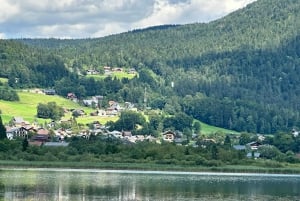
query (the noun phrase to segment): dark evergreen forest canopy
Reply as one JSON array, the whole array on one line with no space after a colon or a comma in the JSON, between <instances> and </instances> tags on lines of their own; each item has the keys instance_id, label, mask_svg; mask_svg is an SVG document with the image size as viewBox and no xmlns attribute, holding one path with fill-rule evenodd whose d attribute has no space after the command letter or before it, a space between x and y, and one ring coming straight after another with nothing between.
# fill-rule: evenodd
<instances>
[{"instance_id":1,"label":"dark evergreen forest canopy","mask_svg":"<svg viewBox=\"0 0 300 201\"><path fill-rule=\"evenodd\" d=\"M0 40L0 76L9 79L9 85L14 88L37 87L53 87L59 94L64 96L69 92L74 92L80 97L96 95L101 95L121 101L128 101L140 104L144 103L144 92L147 88L147 104L153 108L162 109L172 115L182 112L197 119L210 124L239 131L243 131L263 133L273 133L290 130L295 127L300 127L299 111L300 83L299 75L300 71L300 0L258 0L245 8L237 11L221 19L207 24L169 25L124 33L101 38L68 40L54 39L34 39ZM130 80L126 79L120 80L109 78L98 80L81 76L78 72L82 73L89 68L101 70L105 66L135 68L141 75Z\"/></svg>"}]
</instances>

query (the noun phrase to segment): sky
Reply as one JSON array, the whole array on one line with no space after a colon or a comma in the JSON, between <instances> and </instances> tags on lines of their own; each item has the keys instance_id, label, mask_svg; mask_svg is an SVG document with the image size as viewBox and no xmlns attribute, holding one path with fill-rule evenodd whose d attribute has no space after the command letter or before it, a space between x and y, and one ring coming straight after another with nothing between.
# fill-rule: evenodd
<instances>
[{"instance_id":1,"label":"sky","mask_svg":"<svg viewBox=\"0 0 300 201\"><path fill-rule=\"evenodd\" d=\"M224 16L231 12L243 7L256 0L0 0L0 39L19 38L89 38L100 37L153 26L168 24L186 24L200 22L208 22L215 20Z\"/></svg>"}]
</instances>

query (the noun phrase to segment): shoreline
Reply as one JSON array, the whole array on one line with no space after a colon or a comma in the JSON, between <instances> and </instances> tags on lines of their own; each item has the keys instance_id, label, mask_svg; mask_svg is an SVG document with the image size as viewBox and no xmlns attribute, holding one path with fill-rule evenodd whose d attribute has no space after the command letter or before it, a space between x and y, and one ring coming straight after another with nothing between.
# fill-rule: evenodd
<instances>
[{"instance_id":1,"label":"shoreline","mask_svg":"<svg viewBox=\"0 0 300 201\"><path fill-rule=\"evenodd\" d=\"M255 173L264 174L285 174L300 175L300 167L286 167L270 168L254 166L244 165L228 165L215 167L197 166L190 166L168 165L157 164L147 163L112 163L105 162L101 163L95 163L87 162L89 163L79 162L62 162L40 161L0 161L0 171L4 169L35 169L39 168L42 169L63 169L84 170L88 170L93 171L97 170L101 171L105 170L118 171L120 170L125 171L164 171L169 171L181 173L183 172L198 173L234 173L251 174Z\"/></svg>"},{"instance_id":2,"label":"shoreline","mask_svg":"<svg viewBox=\"0 0 300 201\"><path fill-rule=\"evenodd\" d=\"M136 174L157 175L178 175L199 176L233 176L240 177L244 176L249 177L256 177L258 176L263 177L295 177L300 178L300 174L290 174L268 173L239 173L217 172L199 172L177 171L162 171L158 170L154 171L148 170L122 170L100 169L84 169L62 168L33 168L35 167L29 168L21 168L17 167L12 169L6 168L0 168L0 173L2 171L1 170L6 171L35 171L56 172L67 172L88 173L102 173L123 174Z\"/></svg>"}]
</instances>

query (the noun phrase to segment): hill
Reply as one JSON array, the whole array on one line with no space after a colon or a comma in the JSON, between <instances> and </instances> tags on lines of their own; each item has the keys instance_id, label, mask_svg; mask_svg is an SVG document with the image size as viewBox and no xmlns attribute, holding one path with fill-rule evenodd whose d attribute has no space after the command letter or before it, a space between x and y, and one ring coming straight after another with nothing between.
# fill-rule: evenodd
<instances>
[{"instance_id":1,"label":"hill","mask_svg":"<svg viewBox=\"0 0 300 201\"><path fill-rule=\"evenodd\" d=\"M51 85L57 87L63 86L69 90L59 89L63 93L72 89L83 96L88 95L102 94L125 101L129 101L144 104L145 89L147 89L147 104L155 108L163 109L171 114L182 111L191 116L206 123L234 130L263 133L275 133L279 131L285 131L300 126L299 111L300 107L298 103L300 87L298 78L300 61L299 57L300 47L300 2L296 0L258 0L245 8L237 11L219 20L205 24L191 24L179 26L167 26L162 29L152 29L129 32L102 38L74 40L38 39L19 40L11 42L14 49L32 49L30 57L26 51L16 52L18 58L21 54L33 61L18 70L30 69L23 85ZM134 67L139 73L139 78L119 82L115 80L95 81L82 79L68 73L65 68L70 72L82 71L86 68L102 68L103 66ZM47 69L53 69L51 76L55 80L42 77L47 72L40 66L47 66ZM0 60L6 62L6 66L12 66L17 60L13 62L7 57ZM5 49L3 54L10 55L9 49ZM9 76L11 81L15 78L14 74ZM40 80L32 78L41 76ZM37 76L28 76L32 73ZM59 76L55 76L57 71Z\"/></svg>"}]
</instances>

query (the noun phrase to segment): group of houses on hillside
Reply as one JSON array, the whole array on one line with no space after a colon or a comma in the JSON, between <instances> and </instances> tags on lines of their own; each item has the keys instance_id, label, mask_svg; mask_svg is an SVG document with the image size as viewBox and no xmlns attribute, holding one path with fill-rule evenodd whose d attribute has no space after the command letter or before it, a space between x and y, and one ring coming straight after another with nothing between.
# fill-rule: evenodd
<instances>
[{"instance_id":1,"label":"group of houses on hillside","mask_svg":"<svg viewBox=\"0 0 300 201\"><path fill-rule=\"evenodd\" d=\"M109 131L105 125L102 125L99 121L95 121L91 123L88 129L82 129L81 131L73 132L72 129L66 129L62 128L54 129L50 123L46 128L41 127L37 125L31 124L23 119L22 117L14 117L10 122L10 126L6 126L6 135L9 140L13 140L19 138L23 138L28 139L29 145L43 146L69 146L65 139L75 136L87 139L89 139L92 135L97 136L101 136L105 139L110 138L122 140L125 143L136 143L140 141L147 141L161 143L162 141L183 145L183 142L187 140L187 136L183 135L183 133L179 131L173 131L169 130L164 132L158 137L154 137L150 135L134 135L129 131L117 131L119 130ZM259 147L264 145L260 142L264 140L262 135L258 135L258 141L254 141L243 145L233 145L233 149L240 151L245 151L249 158L260 158ZM196 147L200 146L205 148L207 145L216 143L215 139L202 139L202 144L194 144L195 148ZM194 140L197 139L198 135L194 134L190 138ZM293 130L291 135L297 135L297 131Z\"/></svg>"},{"instance_id":2,"label":"group of houses on hillside","mask_svg":"<svg viewBox=\"0 0 300 201\"><path fill-rule=\"evenodd\" d=\"M114 72L127 72L129 74L135 74L138 72L133 68L129 68L131 69L126 70L120 67L116 67L104 66L103 69L104 69L104 73L105 75L109 75L113 73Z\"/></svg>"},{"instance_id":3,"label":"group of houses on hillside","mask_svg":"<svg viewBox=\"0 0 300 201\"><path fill-rule=\"evenodd\" d=\"M39 145L39 146L43 144L47 146L48 141L49 142L54 141L54 137L50 135L50 131L44 128L34 125L33 125L26 121L21 117L13 117L10 123L10 126L6 126L6 135L9 140L13 140L17 138L21 138L26 139L28 140L30 145ZM66 144L62 143L61 146L66 146Z\"/></svg>"},{"instance_id":4,"label":"group of houses on hillside","mask_svg":"<svg viewBox=\"0 0 300 201\"><path fill-rule=\"evenodd\" d=\"M62 129L64 128L52 129L51 126L51 122L47 127L49 128L44 128L34 124L31 124L23 119L22 117L14 117L10 122L10 126L6 126L6 132L8 140L13 140L19 138L26 138L29 142L30 145L35 145L42 146L40 145L53 146L66 146L69 144L65 142L65 139L70 137L75 136L88 139L92 135L100 135L106 138L114 138L119 139L125 142L131 143L135 143L141 141L161 142L161 140L168 142L173 142L179 144L184 140L184 136L178 132L168 131L162 133L160 137L156 138L150 135L134 135L129 131L119 131L115 130L110 132L107 127L103 125L98 121L94 121L91 125L89 129L83 129L75 134L71 129ZM47 130L50 128L52 130Z\"/></svg>"},{"instance_id":5,"label":"group of houses on hillside","mask_svg":"<svg viewBox=\"0 0 300 201\"><path fill-rule=\"evenodd\" d=\"M109 66L105 66L103 67L104 75L110 75L115 72L125 72L129 74L135 74L138 72L133 68L125 69L121 67L113 67ZM97 75L101 74L101 71L97 69L93 68L92 68L85 70L86 75Z\"/></svg>"}]
</instances>

